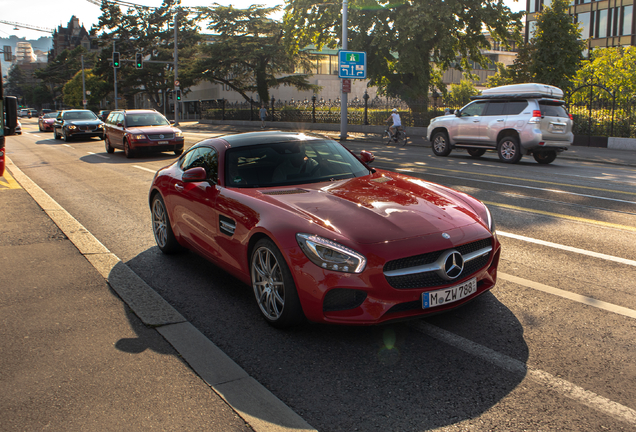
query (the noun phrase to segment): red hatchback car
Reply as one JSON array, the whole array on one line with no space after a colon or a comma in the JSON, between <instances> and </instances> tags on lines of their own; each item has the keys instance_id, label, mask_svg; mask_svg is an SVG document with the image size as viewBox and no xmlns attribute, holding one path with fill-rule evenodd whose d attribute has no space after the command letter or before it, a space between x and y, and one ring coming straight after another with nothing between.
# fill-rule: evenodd
<instances>
[{"instance_id":1,"label":"red hatchback car","mask_svg":"<svg viewBox=\"0 0 636 432\"><path fill-rule=\"evenodd\" d=\"M58 112L49 112L45 113L38 118L38 124L40 132L52 132L54 129L53 125L57 116Z\"/></svg>"},{"instance_id":2,"label":"red hatchback car","mask_svg":"<svg viewBox=\"0 0 636 432\"><path fill-rule=\"evenodd\" d=\"M116 148L123 149L127 157L131 158L136 154L144 152L157 152L172 151L176 155L182 155L184 148L184 139L182 131L174 126L161 114L155 110L122 110L110 112L105 124L105 148L108 153L113 153Z\"/></svg>"},{"instance_id":3,"label":"red hatchback car","mask_svg":"<svg viewBox=\"0 0 636 432\"><path fill-rule=\"evenodd\" d=\"M158 171L152 183L149 196L154 235L158 246L165 254L187 249L195 251L251 286L261 313L267 322L277 327L292 325L305 320L342 324L373 324L451 310L490 290L496 283L500 247L489 210L482 202L463 193L407 175L371 168L372 154L363 150L359 159L337 142L318 135L277 131L229 135L201 141L170 165Z\"/></svg>"}]
</instances>

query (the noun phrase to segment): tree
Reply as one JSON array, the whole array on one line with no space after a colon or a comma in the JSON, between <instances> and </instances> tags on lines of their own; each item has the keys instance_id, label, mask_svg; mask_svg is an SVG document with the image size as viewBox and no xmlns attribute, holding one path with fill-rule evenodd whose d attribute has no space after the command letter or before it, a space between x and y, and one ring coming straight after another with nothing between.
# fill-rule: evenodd
<instances>
[{"instance_id":1,"label":"tree","mask_svg":"<svg viewBox=\"0 0 636 432\"><path fill-rule=\"evenodd\" d=\"M508 84L531 83L535 81L533 73L531 71L532 60L530 60L535 49L532 43L521 44L517 52L517 56L511 65L505 67L502 63L497 63L497 73L493 76L487 78L487 87L495 87Z\"/></svg>"},{"instance_id":2,"label":"tree","mask_svg":"<svg viewBox=\"0 0 636 432\"><path fill-rule=\"evenodd\" d=\"M77 108L82 108L84 99L88 101L88 106L98 107L100 100L108 94L110 90L110 86L100 78L94 75L91 69L84 70L84 85L82 83L82 70L78 71L75 76L64 85L63 90L63 100L65 105ZM84 87L91 94L83 96L82 91Z\"/></svg>"},{"instance_id":3,"label":"tree","mask_svg":"<svg viewBox=\"0 0 636 432\"><path fill-rule=\"evenodd\" d=\"M94 53L89 53L83 46L79 46L72 50L63 50L53 61L48 63L46 67L35 71L34 76L42 81L49 91L51 96L50 101L62 98L64 85L76 75L78 71L81 71L81 59L84 55L85 66L95 62L96 56ZM62 101L60 100L60 106Z\"/></svg>"},{"instance_id":4,"label":"tree","mask_svg":"<svg viewBox=\"0 0 636 432\"><path fill-rule=\"evenodd\" d=\"M479 94L479 90L475 86L474 81L470 75L462 78L459 84L451 84L451 90L445 99L446 105L452 107L461 107L470 102L470 98Z\"/></svg>"},{"instance_id":5,"label":"tree","mask_svg":"<svg viewBox=\"0 0 636 432\"><path fill-rule=\"evenodd\" d=\"M209 28L217 35L213 42L200 47L202 58L194 66L192 70L194 74L201 74L206 81L225 84L242 95L245 100L250 101L249 93L256 92L261 101L269 101L269 89L285 85L293 86L299 90L318 90L317 86L310 84L307 79L309 75L295 73L296 69L307 70L311 67L309 54L305 51L300 51L290 54L283 43L285 36L281 22L268 18L273 13L279 11L281 7L264 8L254 4L246 9L237 9L231 6L227 7L216 4L213 8L199 8L199 19L210 20Z\"/></svg>"},{"instance_id":6,"label":"tree","mask_svg":"<svg viewBox=\"0 0 636 432\"><path fill-rule=\"evenodd\" d=\"M636 68L636 47L624 47L603 48L592 51L591 58L583 61L573 80L573 88L592 83L601 85L613 92L618 103L633 101L636 96L636 76L634 72ZM588 92L576 92L574 102L581 102L588 98ZM592 89L598 96L609 97L607 92L597 89Z\"/></svg>"},{"instance_id":7,"label":"tree","mask_svg":"<svg viewBox=\"0 0 636 432\"><path fill-rule=\"evenodd\" d=\"M116 51L120 53L121 66L117 71L118 93L130 97L138 93L145 93L156 109L162 105L163 95L174 86L174 68L172 64L174 51L174 31L171 27L177 15L178 39L178 77L181 88L184 93L195 83L195 77L190 74L187 65L195 61L198 43L202 41L196 19L190 12L180 6L180 0L164 0L160 7L131 6L124 13L117 3L103 0L101 7L102 12L97 27L91 30L100 37L100 44L103 48L98 61L93 70L94 74L109 83L111 89L114 85L114 75L111 61L112 57L114 39ZM143 69L137 69L134 60L138 52L142 53L144 60ZM150 63L153 61L162 61L168 63Z\"/></svg>"},{"instance_id":8,"label":"tree","mask_svg":"<svg viewBox=\"0 0 636 432\"><path fill-rule=\"evenodd\" d=\"M581 30L568 13L570 0L553 0L551 6L547 6L538 16L536 31L532 44L534 49L531 55L532 60L530 71L536 81L545 84L554 85L566 91L571 88L571 81L575 75L583 58L581 53L585 47L585 41L580 40L581 36Z\"/></svg>"},{"instance_id":9,"label":"tree","mask_svg":"<svg viewBox=\"0 0 636 432\"><path fill-rule=\"evenodd\" d=\"M348 18L349 50L367 51L367 63L370 85L377 86L382 94L400 98L409 104L415 115L428 109L428 94L432 87L440 84L441 71L453 66L461 70L470 70L469 59L485 67L490 60L480 52L490 46L483 32L488 31L494 39L507 46L510 39L519 40L522 13L512 13L502 1L486 0L414 0L408 2L392 0L350 0ZM293 50L297 51L311 44L321 47L326 44L330 46L342 45L342 36L340 3L329 0L288 0L284 18L285 30L294 36L286 40Z\"/></svg>"}]
</instances>

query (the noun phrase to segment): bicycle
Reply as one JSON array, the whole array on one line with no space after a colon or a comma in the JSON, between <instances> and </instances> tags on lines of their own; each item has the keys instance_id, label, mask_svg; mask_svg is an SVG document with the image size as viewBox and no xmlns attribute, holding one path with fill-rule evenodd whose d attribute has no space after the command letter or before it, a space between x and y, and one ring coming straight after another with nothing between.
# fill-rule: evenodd
<instances>
[{"instance_id":1,"label":"bicycle","mask_svg":"<svg viewBox=\"0 0 636 432\"><path fill-rule=\"evenodd\" d=\"M405 131L402 126L397 127L395 135L391 135L390 128L388 124L385 132L384 137L387 141L387 146L392 144L390 143L395 143L399 145L406 146L407 140L408 138Z\"/></svg>"}]
</instances>

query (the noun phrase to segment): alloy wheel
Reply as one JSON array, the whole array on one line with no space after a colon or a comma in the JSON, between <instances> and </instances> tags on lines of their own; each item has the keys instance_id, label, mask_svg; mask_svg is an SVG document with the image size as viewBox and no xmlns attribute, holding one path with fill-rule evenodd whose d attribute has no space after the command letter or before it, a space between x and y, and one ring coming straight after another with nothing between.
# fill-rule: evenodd
<instances>
[{"instance_id":1,"label":"alloy wheel","mask_svg":"<svg viewBox=\"0 0 636 432\"><path fill-rule=\"evenodd\" d=\"M260 247L255 252L252 259L251 269L254 293L259 307L264 316L271 321L277 321L283 313L285 305L285 287L280 266L273 252L268 247Z\"/></svg>"}]
</instances>

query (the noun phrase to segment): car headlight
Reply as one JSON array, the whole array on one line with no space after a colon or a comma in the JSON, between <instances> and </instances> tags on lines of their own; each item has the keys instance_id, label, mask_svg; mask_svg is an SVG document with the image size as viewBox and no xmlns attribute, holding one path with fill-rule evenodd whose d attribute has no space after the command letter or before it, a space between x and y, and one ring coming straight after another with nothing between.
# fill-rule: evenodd
<instances>
[{"instance_id":1,"label":"car headlight","mask_svg":"<svg viewBox=\"0 0 636 432\"><path fill-rule=\"evenodd\" d=\"M135 134L137 135L133 135L133 139L136 140L144 140L146 139L146 135L142 134Z\"/></svg>"},{"instance_id":2,"label":"car headlight","mask_svg":"<svg viewBox=\"0 0 636 432\"><path fill-rule=\"evenodd\" d=\"M74 125L70 125L69 124L68 129L73 130L78 128Z\"/></svg>"},{"instance_id":3,"label":"car headlight","mask_svg":"<svg viewBox=\"0 0 636 432\"><path fill-rule=\"evenodd\" d=\"M183 133L181 131L177 131L176 133L175 131L175 137L183 137Z\"/></svg>"},{"instance_id":4,"label":"car headlight","mask_svg":"<svg viewBox=\"0 0 636 432\"><path fill-rule=\"evenodd\" d=\"M297 233L296 238L298 243L308 259L318 266L325 269L330 270L349 273L361 273L364 269L366 265L366 258L362 255L347 247L338 243L316 235L301 233Z\"/></svg>"},{"instance_id":5,"label":"car headlight","mask_svg":"<svg viewBox=\"0 0 636 432\"><path fill-rule=\"evenodd\" d=\"M490 211L488 207L484 204L484 209L486 210L487 222L486 220L489 230L494 234L496 230L495 225L494 219L493 219Z\"/></svg>"},{"instance_id":6,"label":"car headlight","mask_svg":"<svg viewBox=\"0 0 636 432\"><path fill-rule=\"evenodd\" d=\"M99 124L97 127L97 129L103 129L103 124Z\"/></svg>"}]
</instances>

